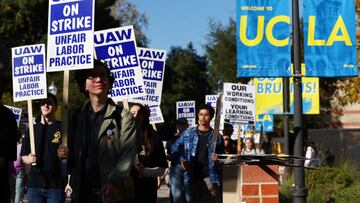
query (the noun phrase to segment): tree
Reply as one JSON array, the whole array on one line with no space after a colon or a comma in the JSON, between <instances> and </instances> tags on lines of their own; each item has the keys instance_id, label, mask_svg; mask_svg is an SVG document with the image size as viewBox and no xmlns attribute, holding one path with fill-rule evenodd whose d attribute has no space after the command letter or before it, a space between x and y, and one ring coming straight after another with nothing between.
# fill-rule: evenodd
<instances>
[{"instance_id":1,"label":"tree","mask_svg":"<svg viewBox=\"0 0 360 203\"><path fill-rule=\"evenodd\" d=\"M165 126L175 126L176 112L176 101L180 101L195 100L197 106L198 105L203 104L205 99L206 94L210 93L210 89L207 80L207 73L206 75L207 67L206 58L197 55L193 47L192 43L189 43L187 48L175 47L171 47L170 51L167 56L165 72L161 107L164 116ZM170 134L166 132L168 136Z\"/></svg>"}]
</instances>

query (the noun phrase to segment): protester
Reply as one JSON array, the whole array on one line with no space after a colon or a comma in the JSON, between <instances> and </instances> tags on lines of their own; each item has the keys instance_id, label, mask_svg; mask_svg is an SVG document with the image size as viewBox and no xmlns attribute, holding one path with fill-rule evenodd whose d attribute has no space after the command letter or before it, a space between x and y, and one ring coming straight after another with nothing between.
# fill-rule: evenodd
<instances>
[{"instance_id":1,"label":"protester","mask_svg":"<svg viewBox=\"0 0 360 203\"><path fill-rule=\"evenodd\" d=\"M22 202L23 196L24 196L25 188L24 182L25 172L24 164L20 155L23 139L21 133L21 132L18 133L17 144L17 160L13 161L10 166L11 184L12 193L12 197L13 203L18 203Z\"/></svg>"},{"instance_id":2,"label":"protester","mask_svg":"<svg viewBox=\"0 0 360 203\"><path fill-rule=\"evenodd\" d=\"M233 125L229 123L224 123L223 132L224 151L225 154L236 154L236 148L234 148L233 141L231 138L232 135L234 130L233 127Z\"/></svg>"},{"instance_id":3,"label":"protester","mask_svg":"<svg viewBox=\"0 0 360 203\"><path fill-rule=\"evenodd\" d=\"M17 123L16 122L15 115L8 108L1 104L0 105L0 145L0 203L10 203L11 196L9 184L9 167L10 161L15 161L17 153L16 152ZM0 92L0 96L2 95Z\"/></svg>"},{"instance_id":4,"label":"protester","mask_svg":"<svg viewBox=\"0 0 360 203\"><path fill-rule=\"evenodd\" d=\"M306 159L304 163L304 166L307 167L320 167L321 165L320 155L319 154L317 148L315 144L315 142L311 141L308 146L306 150L306 156L305 154Z\"/></svg>"},{"instance_id":5,"label":"protester","mask_svg":"<svg viewBox=\"0 0 360 203\"><path fill-rule=\"evenodd\" d=\"M243 148L241 154L244 155L253 155L260 154L260 153L259 149L256 149L255 146L253 138L247 137L245 140L245 148Z\"/></svg>"},{"instance_id":6,"label":"protester","mask_svg":"<svg viewBox=\"0 0 360 203\"><path fill-rule=\"evenodd\" d=\"M210 126L210 122L214 115L214 110L210 105L204 104L199 107L198 114L198 126L190 128L185 131L175 143L172 147L172 155L180 158L181 165L185 171L184 176L185 188L189 187L191 194L190 202L222 202L221 190L222 182L221 177L222 171L215 161L214 153L223 153L223 145L221 135L216 139L214 144L214 131ZM183 146L184 150L181 150Z\"/></svg>"},{"instance_id":7,"label":"protester","mask_svg":"<svg viewBox=\"0 0 360 203\"><path fill-rule=\"evenodd\" d=\"M41 116L40 121L34 125L34 135L35 151L36 155L31 153L29 132L26 134L20 154L24 163L31 166L29 177L29 183L27 191L27 198L29 203L36 203L49 202L60 203L64 201L65 195L63 190L65 186L65 181L62 175L61 160L58 156L57 150L61 143L62 139L62 126L61 122L56 120L55 113L57 109L57 97L49 92L46 99L41 100L40 105ZM34 162L37 165L33 165Z\"/></svg>"},{"instance_id":8,"label":"protester","mask_svg":"<svg viewBox=\"0 0 360 203\"><path fill-rule=\"evenodd\" d=\"M185 130L189 127L188 122L186 118L179 118L178 120L177 118L176 126L177 130L176 132L172 138L167 144L167 146L168 150L167 150L170 163L170 170L169 174L170 184L170 201L173 203L181 203L185 201L190 203L190 192L189 190L185 191L184 184L184 171L182 167L181 166L179 157L177 157L171 156L171 147ZM180 149L180 151L182 150L184 149Z\"/></svg>"},{"instance_id":9,"label":"protester","mask_svg":"<svg viewBox=\"0 0 360 203\"><path fill-rule=\"evenodd\" d=\"M157 203L157 189L161 186L158 183L158 177L162 176L167 168L167 164L166 157L163 145L159 136L149 123L150 109L146 106L137 103L133 104L130 110L136 119L138 128L138 132L142 134L140 137L142 138L138 154L138 158L135 163L136 174L135 179L135 198L137 203Z\"/></svg>"},{"instance_id":10,"label":"protester","mask_svg":"<svg viewBox=\"0 0 360 203\"><path fill-rule=\"evenodd\" d=\"M131 170L134 164L137 151L137 132L134 118L130 111L118 106L107 96L114 81L114 78L105 64L95 59L93 69L80 70L74 73L80 89L89 99L83 106L75 112L70 122L70 127L68 143L70 150L70 156L68 161L71 186L73 191L72 194L72 202L78 203L127 202L131 202L134 197L134 181L131 175Z\"/></svg>"}]
</instances>

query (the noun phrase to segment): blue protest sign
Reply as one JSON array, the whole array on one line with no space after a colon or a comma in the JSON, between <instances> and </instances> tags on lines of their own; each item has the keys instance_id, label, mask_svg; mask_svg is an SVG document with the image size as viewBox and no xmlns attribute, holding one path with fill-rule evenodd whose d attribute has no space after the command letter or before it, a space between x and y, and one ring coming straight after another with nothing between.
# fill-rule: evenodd
<instances>
[{"instance_id":1,"label":"blue protest sign","mask_svg":"<svg viewBox=\"0 0 360 203\"><path fill-rule=\"evenodd\" d=\"M135 97L145 96L144 82L138 57L135 35L133 26L127 26L94 32L94 42L96 58L107 64L115 78L115 79L110 96L116 101L121 101L125 99L129 99Z\"/></svg>"},{"instance_id":2,"label":"blue protest sign","mask_svg":"<svg viewBox=\"0 0 360 203\"><path fill-rule=\"evenodd\" d=\"M263 132L273 132L273 130L274 120L273 115L269 114L260 114L256 116L255 131L256 132L261 132L261 127L263 128L262 131ZM244 125L243 128L245 132L250 132L252 131L251 126L252 125Z\"/></svg>"},{"instance_id":3,"label":"blue protest sign","mask_svg":"<svg viewBox=\"0 0 360 203\"><path fill-rule=\"evenodd\" d=\"M50 0L49 3L48 34L47 55L47 72L69 70L88 69L93 67L93 41L94 19L94 0Z\"/></svg>"},{"instance_id":4,"label":"blue protest sign","mask_svg":"<svg viewBox=\"0 0 360 203\"><path fill-rule=\"evenodd\" d=\"M11 110L15 116L17 123L18 128L19 126L21 118L22 110L22 109L10 106L4 105L5 106Z\"/></svg>"},{"instance_id":5,"label":"blue protest sign","mask_svg":"<svg viewBox=\"0 0 360 203\"><path fill-rule=\"evenodd\" d=\"M190 127L195 125L196 124L195 119L196 112L195 111L195 101L178 101L180 102L176 102L176 113L177 119L180 118L186 118Z\"/></svg>"},{"instance_id":6,"label":"blue protest sign","mask_svg":"<svg viewBox=\"0 0 360 203\"><path fill-rule=\"evenodd\" d=\"M215 112L215 116L216 114L216 103L219 96L220 95L205 95L205 104L211 105L214 108ZM210 126L214 128L215 124L215 119L212 119L210 123ZM220 121L220 126L223 126L223 120Z\"/></svg>"},{"instance_id":7,"label":"blue protest sign","mask_svg":"<svg viewBox=\"0 0 360 203\"><path fill-rule=\"evenodd\" d=\"M238 0L236 2L236 21L237 32L236 36L237 44L237 77L291 77L291 70L290 66L291 62L290 43L289 44L290 32L290 8L289 1L272 1L254 0L250 1Z\"/></svg>"},{"instance_id":8,"label":"blue protest sign","mask_svg":"<svg viewBox=\"0 0 360 203\"><path fill-rule=\"evenodd\" d=\"M30 100L46 98L47 97L46 84L45 54L45 44L35 44L37 45L32 45L17 47L12 48L12 65L13 93L13 98L14 102Z\"/></svg>"},{"instance_id":9,"label":"blue protest sign","mask_svg":"<svg viewBox=\"0 0 360 203\"><path fill-rule=\"evenodd\" d=\"M331 1L323 0L316 1L312 0L303 0L304 14L303 13L304 25L304 53L306 68L306 76L325 77L335 77L358 76L356 40L356 31L355 10L354 1L344 0Z\"/></svg>"},{"instance_id":10,"label":"blue protest sign","mask_svg":"<svg viewBox=\"0 0 360 203\"><path fill-rule=\"evenodd\" d=\"M139 46L138 50L138 54L140 62L142 74L143 75L145 91L146 95L142 97L138 97L130 99L129 98L129 102L135 102L142 103L147 105L156 106L160 106L163 84L165 66L166 58L166 50L161 50L145 48L140 48Z\"/></svg>"}]
</instances>

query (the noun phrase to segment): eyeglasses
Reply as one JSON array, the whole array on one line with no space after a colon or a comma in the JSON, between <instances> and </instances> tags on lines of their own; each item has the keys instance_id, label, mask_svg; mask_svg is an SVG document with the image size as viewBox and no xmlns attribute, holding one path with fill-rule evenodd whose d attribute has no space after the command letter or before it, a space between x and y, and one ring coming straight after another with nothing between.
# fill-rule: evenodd
<instances>
[{"instance_id":1,"label":"eyeglasses","mask_svg":"<svg viewBox=\"0 0 360 203\"><path fill-rule=\"evenodd\" d=\"M40 101L40 105L43 106L46 104L49 106L54 106L55 105L54 102L49 99L45 99Z\"/></svg>"},{"instance_id":2,"label":"eyeglasses","mask_svg":"<svg viewBox=\"0 0 360 203\"><path fill-rule=\"evenodd\" d=\"M97 73L99 74L94 74L90 76L87 77L87 79L92 80L90 81L95 82L97 78L99 78L103 81L108 81L110 76L109 74L105 73Z\"/></svg>"}]
</instances>

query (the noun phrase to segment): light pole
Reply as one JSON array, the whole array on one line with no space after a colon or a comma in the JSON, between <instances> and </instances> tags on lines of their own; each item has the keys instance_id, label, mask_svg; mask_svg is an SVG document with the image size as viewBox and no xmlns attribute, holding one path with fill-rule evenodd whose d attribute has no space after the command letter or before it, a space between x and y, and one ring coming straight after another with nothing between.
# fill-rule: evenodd
<instances>
[{"instance_id":1,"label":"light pole","mask_svg":"<svg viewBox=\"0 0 360 203\"><path fill-rule=\"evenodd\" d=\"M54 81L52 81L50 86L48 88L48 92L49 92L54 95L56 96L58 88L55 86Z\"/></svg>"}]
</instances>

